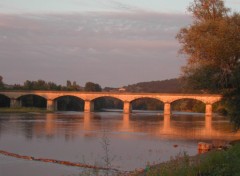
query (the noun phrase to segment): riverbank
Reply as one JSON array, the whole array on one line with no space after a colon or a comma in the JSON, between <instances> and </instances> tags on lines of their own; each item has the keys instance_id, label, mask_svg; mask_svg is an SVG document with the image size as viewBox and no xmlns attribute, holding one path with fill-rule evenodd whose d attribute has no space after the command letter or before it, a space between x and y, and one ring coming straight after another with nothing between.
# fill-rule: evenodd
<instances>
[{"instance_id":1,"label":"riverbank","mask_svg":"<svg viewBox=\"0 0 240 176\"><path fill-rule=\"evenodd\" d=\"M0 108L0 113L51 113L54 111L51 111L44 109L32 107L21 107L17 108Z\"/></svg>"},{"instance_id":2,"label":"riverbank","mask_svg":"<svg viewBox=\"0 0 240 176\"><path fill-rule=\"evenodd\" d=\"M221 175L240 175L240 142L238 141L232 146L227 150L215 150L202 154L191 157L184 153L179 155L167 162L151 166L146 166L145 170L137 171L130 176L160 176L158 175L165 176L189 176L206 175L210 176Z\"/></svg>"}]
</instances>

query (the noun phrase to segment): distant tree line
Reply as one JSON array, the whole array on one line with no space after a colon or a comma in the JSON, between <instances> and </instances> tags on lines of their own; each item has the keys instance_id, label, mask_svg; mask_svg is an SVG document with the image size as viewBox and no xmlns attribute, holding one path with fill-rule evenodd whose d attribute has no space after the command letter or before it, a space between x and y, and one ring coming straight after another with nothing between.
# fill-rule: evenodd
<instances>
[{"instance_id":1,"label":"distant tree line","mask_svg":"<svg viewBox=\"0 0 240 176\"><path fill-rule=\"evenodd\" d=\"M34 81L26 80L23 84L23 85L18 84L10 85L4 84L2 75L1 77L0 75L0 90L47 90L66 91L82 91L91 92L89 91L97 92L102 91L102 89L100 85L96 83L91 82L87 82L84 87L82 87L74 81L72 82L69 80L66 81L66 85L65 86L56 84L57 83L51 82L47 82L43 80L39 79L40 80Z\"/></svg>"},{"instance_id":2,"label":"distant tree line","mask_svg":"<svg viewBox=\"0 0 240 176\"><path fill-rule=\"evenodd\" d=\"M24 85L17 84L11 85L7 85L3 84L4 86L3 85L2 89L9 90L52 90L61 91L59 90L66 91L80 91L84 89L75 82L77 81L70 82L72 81L67 80L66 84L65 86L59 85L53 82L47 82L43 80L39 79L41 80L33 81L27 80L22 84Z\"/></svg>"},{"instance_id":3,"label":"distant tree line","mask_svg":"<svg viewBox=\"0 0 240 176\"><path fill-rule=\"evenodd\" d=\"M135 84L129 85L125 87L126 91L131 92L141 92L158 93L182 93L183 91L181 84L179 80L179 79L174 78L176 79L171 79L160 81L142 82Z\"/></svg>"}]
</instances>

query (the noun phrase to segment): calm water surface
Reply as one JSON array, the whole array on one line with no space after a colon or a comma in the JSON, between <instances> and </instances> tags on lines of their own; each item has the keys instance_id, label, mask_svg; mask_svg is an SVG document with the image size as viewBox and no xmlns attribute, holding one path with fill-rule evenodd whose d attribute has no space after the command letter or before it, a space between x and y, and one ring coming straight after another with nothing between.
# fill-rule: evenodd
<instances>
[{"instance_id":1,"label":"calm water surface","mask_svg":"<svg viewBox=\"0 0 240 176\"><path fill-rule=\"evenodd\" d=\"M103 158L106 154L103 148L103 143L104 139L109 140L109 157L114 168L126 171L144 167L148 163L156 163L166 161L182 152L186 152L190 155L197 154L197 145L199 141L226 140L233 140L239 138L240 134L232 132L232 127L226 119L222 117L213 117L213 120L205 120L204 114L185 115L181 114L177 114L163 117L164 116L157 112L148 113L136 112L130 115L124 114L117 112L85 113L67 112L69 113L39 114L0 114L0 150L4 150L15 153L37 157L71 161L103 166L105 165ZM0 176L20 175L29 176L45 175L51 173L51 176L58 175L79 175L79 168L43 163L12 158L4 156L0 156Z\"/></svg>"}]
</instances>

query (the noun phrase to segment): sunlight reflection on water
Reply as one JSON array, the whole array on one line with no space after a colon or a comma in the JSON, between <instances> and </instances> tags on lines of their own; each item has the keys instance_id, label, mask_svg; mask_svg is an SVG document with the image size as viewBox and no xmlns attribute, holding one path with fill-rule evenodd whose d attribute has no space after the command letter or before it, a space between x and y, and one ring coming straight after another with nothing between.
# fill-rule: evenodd
<instances>
[{"instance_id":1,"label":"sunlight reflection on water","mask_svg":"<svg viewBox=\"0 0 240 176\"><path fill-rule=\"evenodd\" d=\"M226 119L222 117L214 117L213 120L205 120L204 114L176 114L171 116L164 116L159 112L154 112L146 113L136 112L132 114L123 114L119 112L109 112L89 113L71 112L65 113L60 112L52 114L1 114L0 119L0 149L24 155L29 155L37 157L41 157L72 161L73 162L85 162L91 164L104 165L103 159L104 151L102 145L103 135L106 135L110 142L109 149L113 167L123 170L131 170L145 166L147 162L153 163L165 161L185 150L189 155L193 155L197 153L197 143L200 141L223 140L232 140L240 137L240 133L232 133L232 127ZM22 167L28 167L23 164Z\"/></svg>"}]
</instances>

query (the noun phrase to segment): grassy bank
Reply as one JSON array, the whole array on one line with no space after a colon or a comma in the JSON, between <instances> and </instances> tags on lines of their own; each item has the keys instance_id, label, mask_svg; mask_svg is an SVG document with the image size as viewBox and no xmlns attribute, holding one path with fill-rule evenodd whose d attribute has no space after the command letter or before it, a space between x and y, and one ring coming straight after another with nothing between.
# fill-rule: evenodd
<instances>
[{"instance_id":1,"label":"grassy bank","mask_svg":"<svg viewBox=\"0 0 240 176\"><path fill-rule=\"evenodd\" d=\"M32 112L39 113L50 113L53 111L47 111L49 110L39 108L31 107L21 107L17 108L0 108L0 113L34 113Z\"/></svg>"},{"instance_id":2,"label":"grassy bank","mask_svg":"<svg viewBox=\"0 0 240 176\"><path fill-rule=\"evenodd\" d=\"M185 154L180 155L168 162L153 166L147 166L144 171L133 174L133 176L190 176L240 176L240 144L238 143L233 146L229 149L225 151L224 150L220 151L215 150L204 154L191 157Z\"/></svg>"}]
</instances>

